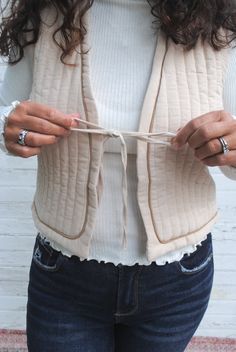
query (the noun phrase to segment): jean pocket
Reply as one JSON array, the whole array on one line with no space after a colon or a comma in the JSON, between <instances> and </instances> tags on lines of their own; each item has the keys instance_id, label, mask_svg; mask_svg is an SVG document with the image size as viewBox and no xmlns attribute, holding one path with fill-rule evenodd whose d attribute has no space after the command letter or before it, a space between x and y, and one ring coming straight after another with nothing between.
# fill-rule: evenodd
<instances>
[{"instance_id":1,"label":"jean pocket","mask_svg":"<svg viewBox=\"0 0 236 352\"><path fill-rule=\"evenodd\" d=\"M49 243L46 239L41 237L39 233L36 238L36 239L33 252L33 257L32 259L35 264L40 268L46 271L53 272L54 272L58 271L62 264L65 259L65 257L61 252L57 251L51 247Z\"/></svg>"},{"instance_id":2,"label":"jean pocket","mask_svg":"<svg viewBox=\"0 0 236 352\"><path fill-rule=\"evenodd\" d=\"M204 270L208 267L210 263L213 263L212 235L209 232L206 239L201 243L202 244L197 246L197 248L194 252L189 255L185 254L183 258L179 261L175 263L177 264L179 270L184 274L191 275L198 273Z\"/></svg>"}]
</instances>

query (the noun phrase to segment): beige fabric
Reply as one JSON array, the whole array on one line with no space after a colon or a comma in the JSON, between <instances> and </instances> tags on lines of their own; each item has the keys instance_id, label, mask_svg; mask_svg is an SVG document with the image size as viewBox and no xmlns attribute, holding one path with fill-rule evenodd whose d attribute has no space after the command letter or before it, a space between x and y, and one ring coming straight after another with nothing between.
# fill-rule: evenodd
<instances>
[{"instance_id":1,"label":"beige fabric","mask_svg":"<svg viewBox=\"0 0 236 352\"><path fill-rule=\"evenodd\" d=\"M88 129L72 128L72 130L77 131L83 133L101 134L106 135L113 138L120 138L121 144L121 157L123 169L122 191L123 199L123 243L126 248L127 236L127 177L126 173L127 165L127 150L126 143L123 137L133 137L137 139L137 140L141 140L150 143L161 144L171 146L171 142L156 139L151 137L160 137L158 136L167 137L173 137L177 134L169 132L157 132L149 133L126 131L120 131L112 129L106 129L101 126L95 124L84 120L79 118L74 118L79 122L81 122L89 126L96 127L95 129Z\"/></svg>"},{"instance_id":2,"label":"beige fabric","mask_svg":"<svg viewBox=\"0 0 236 352\"><path fill-rule=\"evenodd\" d=\"M207 168L194 158L192 150L186 146L180 151L176 151L167 144L157 143L159 133L166 133L167 138L180 127L193 118L210 111L223 109L222 93L224 76L227 63L228 50L216 52L209 46L200 43L188 53L160 33L153 63L153 67L140 118L139 130L127 132L106 130L101 127L90 85L89 68L89 13L84 17L88 32L81 48L82 54L74 52L69 62L78 65L74 67L63 65L60 61L60 49L50 40L55 24L49 27L45 24L52 21L51 12L47 11L44 17L45 23L42 28L40 37L35 50L34 75L31 99L35 101L53 106L67 113L80 112L81 121L87 121L87 128L82 122L78 131L74 130L70 137L62 139L57 145L44 147L38 159L38 170L37 187L32 210L36 227L49 238L83 258L88 256L90 242L96 218L96 212L102 192L102 164L103 144L108 137L121 138L121 154L124 170L123 186L124 232L125 237L127 217L126 201L127 195L127 184L125 174L127 158L124 135L137 138L137 152L138 202L147 234L147 256L150 261L166 253L200 241L209 232L217 217L217 209L215 197L215 186Z\"/></svg>"}]
</instances>

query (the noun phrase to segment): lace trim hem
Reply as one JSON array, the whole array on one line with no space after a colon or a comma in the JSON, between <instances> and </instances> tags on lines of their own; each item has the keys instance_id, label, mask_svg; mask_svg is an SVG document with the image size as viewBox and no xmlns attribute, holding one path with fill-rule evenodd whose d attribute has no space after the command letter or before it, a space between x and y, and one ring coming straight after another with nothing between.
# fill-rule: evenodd
<instances>
[{"instance_id":1,"label":"lace trim hem","mask_svg":"<svg viewBox=\"0 0 236 352\"><path fill-rule=\"evenodd\" d=\"M147 266L154 262L158 265L160 265L160 266L172 263L176 261L180 261L183 257L185 254L189 255L195 251L197 250L197 246L201 246L203 241L207 238L207 234L201 241L195 244L187 246L182 249L174 251L166 255L162 256L155 261L151 262L147 262L149 261L144 259L146 258L135 259L132 261L124 262L112 261L104 258L104 259L97 258L96 256L87 258L78 257L81 261L88 260L94 260L98 262L99 263L103 263L107 264L108 263L116 265L114 266L122 265L133 266L137 264L139 265L143 265ZM52 240L48 240L46 236L43 234L39 233L39 234L43 239L47 240L52 248L60 252L64 255L68 257L75 255L69 251L64 248L63 248L53 241Z\"/></svg>"}]
</instances>

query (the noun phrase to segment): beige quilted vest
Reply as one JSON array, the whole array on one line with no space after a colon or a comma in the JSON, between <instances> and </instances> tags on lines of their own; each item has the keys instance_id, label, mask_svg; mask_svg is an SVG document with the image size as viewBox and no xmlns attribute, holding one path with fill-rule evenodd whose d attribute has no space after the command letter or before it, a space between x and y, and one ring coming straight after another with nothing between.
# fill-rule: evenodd
<instances>
[{"instance_id":1,"label":"beige quilted vest","mask_svg":"<svg viewBox=\"0 0 236 352\"><path fill-rule=\"evenodd\" d=\"M187 245L199 242L211 229L217 218L217 209L215 197L215 185L206 167L194 158L193 151L187 147L180 151L175 151L168 145L152 143L151 133L163 131L174 132L193 118L210 111L223 109L222 95L224 74L227 65L228 49L217 52L207 45L203 45L199 42L195 49L187 52L180 46L165 38L164 34L159 34L150 78L141 113L137 142L137 166L138 186L137 199L147 235L147 256L149 260L154 260L159 256ZM102 195L102 161L104 140L110 137L120 138L124 166L126 154L125 147L120 131L97 133L95 128L94 133L75 131L68 138L64 138L56 145L44 147L38 159L38 168L37 187L32 208L33 219L38 230L75 254L84 258L88 256L91 237L94 229L99 200ZM82 119L88 121L88 125L81 123L80 129L89 129L100 124L90 84L89 58L89 16L88 12L84 20L88 31L81 49L83 53L74 52L69 62L77 65L73 68L60 63L60 49L52 42L51 36L55 26L43 25L40 37L35 50L33 86L31 96L32 100L57 108L67 113L79 112ZM127 187L124 177L123 184L124 222L130 219L125 219L125 207ZM50 14L47 10L46 23L50 22Z\"/></svg>"}]
</instances>

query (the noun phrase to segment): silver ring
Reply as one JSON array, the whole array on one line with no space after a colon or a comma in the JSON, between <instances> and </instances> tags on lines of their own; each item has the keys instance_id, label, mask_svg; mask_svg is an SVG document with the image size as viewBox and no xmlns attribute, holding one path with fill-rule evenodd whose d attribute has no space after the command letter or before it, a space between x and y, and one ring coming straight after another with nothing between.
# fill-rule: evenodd
<instances>
[{"instance_id":1,"label":"silver ring","mask_svg":"<svg viewBox=\"0 0 236 352\"><path fill-rule=\"evenodd\" d=\"M219 137L218 139L222 147L222 152L223 154L227 154L229 152L229 148L228 144L224 138L223 137Z\"/></svg>"},{"instance_id":2,"label":"silver ring","mask_svg":"<svg viewBox=\"0 0 236 352\"><path fill-rule=\"evenodd\" d=\"M25 141L26 135L27 135L29 131L27 130L24 130L20 131L18 138L17 143L23 146L27 145L26 144Z\"/></svg>"}]
</instances>

